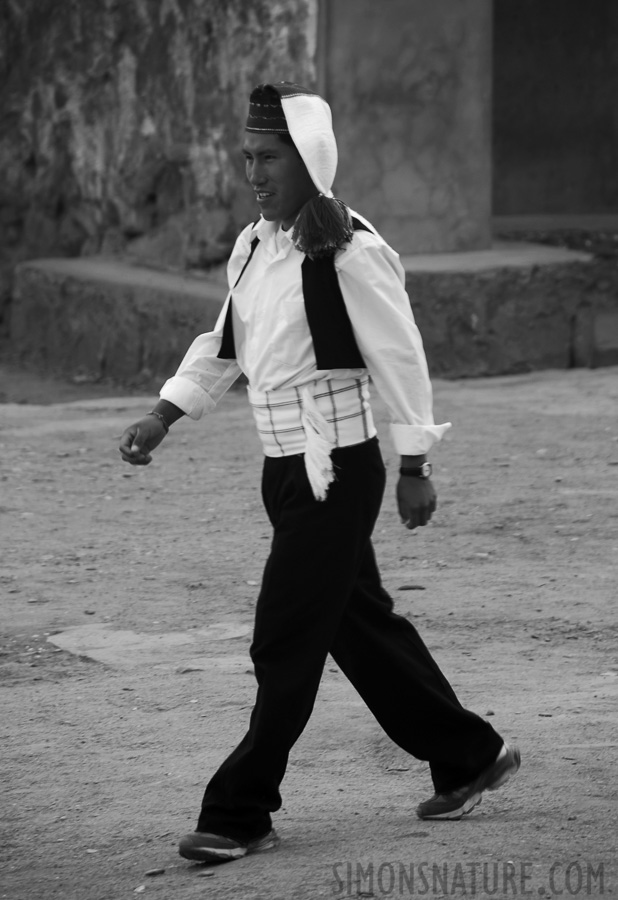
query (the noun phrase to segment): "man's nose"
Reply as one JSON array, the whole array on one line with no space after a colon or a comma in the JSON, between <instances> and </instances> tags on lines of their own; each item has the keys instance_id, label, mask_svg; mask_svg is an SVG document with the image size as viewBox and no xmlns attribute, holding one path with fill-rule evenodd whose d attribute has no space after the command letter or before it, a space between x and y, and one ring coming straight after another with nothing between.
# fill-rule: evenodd
<instances>
[{"instance_id":1,"label":"man's nose","mask_svg":"<svg viewBox=\"0 0 618 900\"><path fill-rule=\"evenodd\" d=\"M265 179L262 167L258 163L254 162L249 165L248 170L248 179L251 185L256 186L264 182Z\"/></svg>"}]
</instances>

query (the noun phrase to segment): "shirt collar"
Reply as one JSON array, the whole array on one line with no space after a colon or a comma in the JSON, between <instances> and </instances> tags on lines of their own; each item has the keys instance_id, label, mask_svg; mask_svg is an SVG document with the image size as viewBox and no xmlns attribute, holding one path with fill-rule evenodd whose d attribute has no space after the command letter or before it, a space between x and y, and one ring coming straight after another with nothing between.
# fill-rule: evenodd
<instances>
[{"instance_id":1,"label":"shirt collar","mask_svg":"<svg viewBox=\"0 0 618 900\"><path fill-rule=\"evenodd\" d=\"M263 217L261 217L253 227L251 234L251 239L257 237L260 241L265 243L271 240L275 241L275 236L279 242L283 241L293 245L292 238L293 228L283 231L279 223L266 221Z\"/></svg>"}]
</instances>

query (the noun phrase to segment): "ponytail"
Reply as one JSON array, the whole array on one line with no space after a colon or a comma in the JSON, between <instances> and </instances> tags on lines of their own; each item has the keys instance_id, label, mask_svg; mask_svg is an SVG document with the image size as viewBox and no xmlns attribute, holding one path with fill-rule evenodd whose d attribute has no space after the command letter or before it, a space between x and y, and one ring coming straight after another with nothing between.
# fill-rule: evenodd
<instances>
[{"instance_id":1,"label":"ponytail","mask_svg":"<svg viewBox=\"0 0 618 900\"><path fill-rule=\"evenodd\" d=\"M292 239L297 249L313 259L331 255L337 250L343 249L344 245L353 239L353 227L348 208L341 200L320 193L308 201L300 210L293 229Z\"/></svg>"}]
</instances>

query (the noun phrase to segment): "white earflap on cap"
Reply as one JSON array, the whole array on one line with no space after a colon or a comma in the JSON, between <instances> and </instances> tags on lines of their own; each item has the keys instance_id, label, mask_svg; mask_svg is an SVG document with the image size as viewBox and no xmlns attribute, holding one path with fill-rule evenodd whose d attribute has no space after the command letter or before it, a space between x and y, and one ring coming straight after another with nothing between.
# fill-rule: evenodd
<instances>
[{"instance_id":1,"label":"white earflap on cap","mask_svg":"<svg viewBox=\"0 0 618 900\"><path fill-rule=\"evenodd\" d=\"M281 102L290 135L315 185L321 193L330 198L333 194L331 189L336 173L338 158L336 141L332 126L332 115L329 105L317 94L297 94L281 96Z\"/></svg>"}]
</instances>

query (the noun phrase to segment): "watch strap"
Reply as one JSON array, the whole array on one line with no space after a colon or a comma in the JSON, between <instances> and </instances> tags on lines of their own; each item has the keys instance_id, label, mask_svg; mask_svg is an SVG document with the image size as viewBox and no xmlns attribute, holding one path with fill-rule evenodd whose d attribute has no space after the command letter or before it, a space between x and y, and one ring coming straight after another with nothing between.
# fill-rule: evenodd
<instances>
[{"instance_id":1,"label":"watch strap","mask_svg":"<svg viewBox=\"0 0 618 900\"><path fill-rule=\"evenodd\" d=\"M424 479L429 478L432 472L432 467L430 463L425 462L421 466L415 467L411 467L401 466L399 472L401 476L424 478Z\"/></svg>"}]
</instances>

